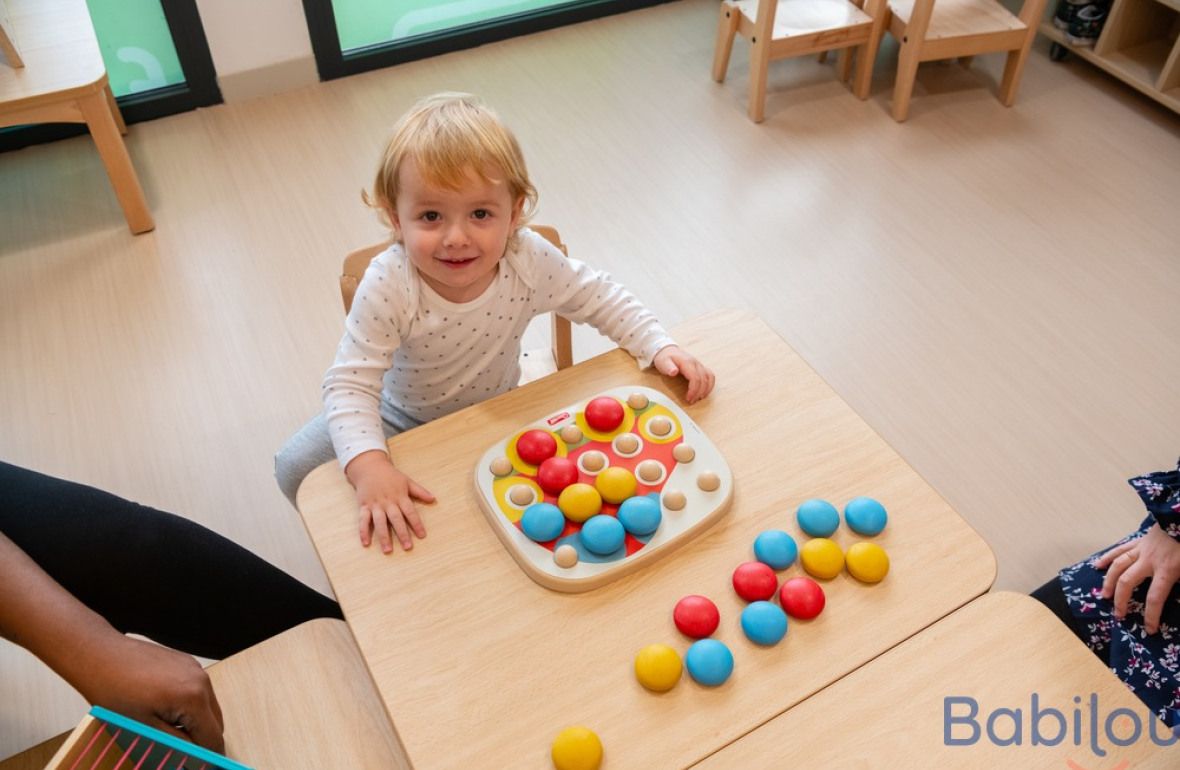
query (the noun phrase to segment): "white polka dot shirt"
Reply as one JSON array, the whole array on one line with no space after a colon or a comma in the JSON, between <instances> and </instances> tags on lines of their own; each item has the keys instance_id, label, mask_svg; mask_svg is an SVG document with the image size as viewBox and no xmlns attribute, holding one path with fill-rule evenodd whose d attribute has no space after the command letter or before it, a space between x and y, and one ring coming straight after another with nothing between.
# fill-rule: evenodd
<instances>
[{"instance_id":1,"label":"white polka dot shirt","mask_svg":"<svg viewBox=\"0 0 1180 770\"><path fill-rule=\"evenodd\" d=\"M480 297L460 305L443 299L421 279L398 243L375 257L359 285L334 362L323 378L323 400L336 453L342 467L362 452L386 449L380 418L382 410L398 411L424 423L509 390L519 382L521 338L531 318L555 310L575 323L587 323L635 356L641 368L647 368L659 350L674 343L652 313L609 275L565 255L536 233L523 227L498 264L496 279Z\"/></svg>"}]
</instances>

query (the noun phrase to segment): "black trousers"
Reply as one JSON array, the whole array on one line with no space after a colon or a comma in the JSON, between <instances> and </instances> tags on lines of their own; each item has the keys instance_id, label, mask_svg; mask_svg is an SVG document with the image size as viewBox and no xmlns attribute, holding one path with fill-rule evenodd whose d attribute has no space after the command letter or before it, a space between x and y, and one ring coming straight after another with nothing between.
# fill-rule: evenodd
<instances>
[{"instance_id":1,"label":"black trousers","mask_svg":"<svg viewBox=\"0 0 1180 770\"><path fill-rule=\"evenodd\" d=\"M321 617L343 618L339 605L233 542L187 519L135 503L91 487L73 483L0 462L0 530L68 591L123 633L136 633L173 648L207 658L221 659L305 621Z\"/></svg>"}]
</instances>

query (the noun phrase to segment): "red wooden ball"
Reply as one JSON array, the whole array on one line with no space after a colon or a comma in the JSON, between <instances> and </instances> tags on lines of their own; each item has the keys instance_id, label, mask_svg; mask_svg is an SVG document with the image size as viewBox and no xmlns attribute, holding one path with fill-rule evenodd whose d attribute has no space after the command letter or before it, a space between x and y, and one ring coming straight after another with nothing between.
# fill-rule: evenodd
<instances>
[{"instance_id":1,"label":"red wooden ball","mask_svg":"<svg viewBox=\"0 0 1180 770\"><path fill-rule=\"evenodd\" d=\"M788 615L800 619L813 619L825 608L826 600L822 587L815 581L807 577L800 576L788 580L783 583L779 593L780 603Z\"/></svg>"},{"instance_id":2,"label":"red wooden ball","mask_svg":"<svg viewBox=\"0 0 1180 770\"><path fill-rule=\"evenodd\" d=\"M545 460L554 456L557 450L556 438L549 432L535 429L527 431L518 438L516 445L517 454L523 461L532 465L539 465Z\"/></svg>"},{"instance_id":3,"label":"red wooden ball","mask_svg":"<svg viewBox=\"0 0 1180 770\"><path fill-rule=\"evenodd\" d=\"M603 432L609 432L614 430L622 423L624 416L624 410L622 405L617 399L606 396L602 396L593 399L587 403L584 412L587 424L596 431Z\"/></svg>"},{"instance_id":4,"label":"red wooden ball","mask_svg":"<svg viewBox=\"0 0 1180 770\"><path fill-rule=\"evenodd\" d=\"M777 576L772 568L761 562L754 561L741 564L735 570L732 578L734 589L740 597L748 601L768 600L773 596L777 587Z\"/></svg>"},{"instance_id":5,"label":"red wooden ball","mask_svg":"<svg viewBox=\"0 0 1180 770\"><path fill-rule=\"evenodd\" d=\"M674 609L673 618L678 629L687 636L694 638L704 638L710 636L718 627L720 618L718 609L714 603L706 597L698 595L688 595L678 601Z\"/></svg>"},{"instance_id":6,"label":"red wooden ball","mask_svg":"<svg viewBox=\"0 0 1180 770\"><path fill-rule=\"evenodd\" d=\"M538 469L537 481L543 490L553 495L557 495L568 486L578 481L579 477L579 470L576 462L567 457L552 456L542 461Z\"/></svg>"}]
</instances>

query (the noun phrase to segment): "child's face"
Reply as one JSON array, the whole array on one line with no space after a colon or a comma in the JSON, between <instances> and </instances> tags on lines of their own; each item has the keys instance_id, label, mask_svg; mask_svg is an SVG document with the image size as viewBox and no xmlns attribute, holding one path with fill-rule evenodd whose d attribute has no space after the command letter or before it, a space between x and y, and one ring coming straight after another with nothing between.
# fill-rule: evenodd
<instances>
[{"instance_id":1,"label":"child's face","mask_svg":"<svg viewBox=\"0 0 1180 770\"><path fill-rule=\"evenodd\" d=\"M459 303L476 299L495 279L497 263L505 252L509 238L516 228L523 201L514 201L504 181L489 182L469 168L466 181L458 191L435 187L423 179L413 158L408 158L401 164L396 210L391 213L391 219L400 232L408 256L424 281L446 300Z\"/></svg>"}]
</instances>

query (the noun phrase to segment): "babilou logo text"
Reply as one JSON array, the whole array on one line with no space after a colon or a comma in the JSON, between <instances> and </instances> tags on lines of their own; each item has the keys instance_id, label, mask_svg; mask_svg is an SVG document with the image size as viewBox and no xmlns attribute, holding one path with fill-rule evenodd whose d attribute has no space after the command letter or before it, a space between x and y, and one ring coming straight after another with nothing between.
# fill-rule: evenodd
<instances>
[{"instance_id":1,"label":"babilou logo text","mask_svg":"<svg viewBox=\"0 0 1180 770\"><path fill-rule=\"evenodd\" d=\"M984 739L997 746L1056 746L1066 742L1078 747L1085 746L1096 756L1105 758L1109 747L1128 747L1142 740L1150 740L1160 746L1170 746L1180 740L1180 728L1170 730L1145 707L1140 711L1122 707L1103 712L1097 694L1092 692L1085 701L1081 696L1073 696L1071 707L1059 708L1043 703L1038 693L1033 692L1026 710L1022 705L1015 708L1001 707L982 714L978 700L969 696L944 696L943 717L944 746L973 746Z\"/></svg>"}]
</instances>

